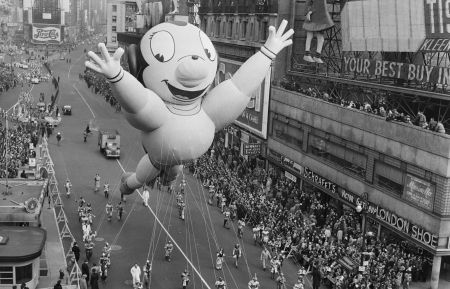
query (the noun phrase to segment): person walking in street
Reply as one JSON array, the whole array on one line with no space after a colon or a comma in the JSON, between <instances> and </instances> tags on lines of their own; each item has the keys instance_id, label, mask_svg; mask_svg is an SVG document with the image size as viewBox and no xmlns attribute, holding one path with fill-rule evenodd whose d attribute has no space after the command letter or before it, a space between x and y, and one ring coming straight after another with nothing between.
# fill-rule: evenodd
<instances>
[{"instance_id":1,"label":"person walking in street","mask_svg":"<svg viewBox=\"0 0 450 289\"><path fill-rule=\"evenodd\" d=\"M76 262L78 263L80 256L80 249L76 241L75 240L72 247L72 251L74 254Z\"/></svg>"},{"instance_id":2,"label":"person walking in street","mask_svg":"<svg viewBox=\"0 0 450 289\"><path fill-rule=\"evenodd\" d=\"M107 198L108 200L109 196L109 183L105 182L104 187L104 194L105 198Z\"/></svg>"},{"instance_id":3,"label":"person walking in street","mask_svg":"<svg viewBox=\"0 0 450 289\"><path fill-rule=\"evenodd\" d=\"M97 272L97 268L92 268L92 274L90 280L91 289L99 289L99 285L98 283L99 277L99 273Z\"/></svg>"},{"instance_id":4,"label":"person walking in street","mask_svg":"<svg viewBox=\"0 0 450 289\"><path fill-rule=\"evenodd\" d=\"M150 277L152 269L152 264L148 259L143 267L143 285L144 289L149 289L150 283Z\"/></svg>"},{"instance_id":5,"label":"person walking in street","mask_svg":"<svg viewBox=\"0 0 450 289\"><path fill-rule=\"evenodd\" d=\"M317 264L315 264L312 271L313 285L313 289L319 289L320 287L321 280L321 276L320 271Z\"/></svg>"},{"instance_id":6,"label":"person walking in street","mask_svg":"<svg viewBox=\"0 0 450 289\"><path fill-rule=\"evenodd\" d=\"M117 210L117 214L118 214L117 216L119 221L123 220L122 219L122 217L124 210L124 208L122 202L120 201L117 206L116 208Z\"/></svg>"},{"instance_id":7,"label":"person walking in street","mask_svg":"<svg viewBox=\"0 0 450 289\"><path fill-rule=\"evenodd\" d=\"M68 198L70 198L71 190L72 185L69 179L67 179L65 185L64 185L66 192L67 199Z\"/></svg>"},{"instance_id":8,"label":"person walking in street","mask_svg":"<svg viewBox=\"0 0 450 289\"><path fill-rule=\"evenodd\" d=\"M137 263L131 268L130 272L132 276L132 281L133 287L136 283L140 283L140 280L141 270Z\"/></svg>"},{"instance_id":9,"label":"person walking in street","mask_svg":"<svg viewBox=\"0 0 450 289\"><path fill-rule=\"evenodd\" d=\"M95 177L94 176L95 188L95 192L98 192L100 188L100 182L101 178L98 173L97 173Z\"/></svg>"},{"instance_id":10,"label":"person walking in street","mask_svg":"<svg viewBox=\"0 0 450 289\"><path fill-rule=\"evenodd\" d=\"M88 287L87 288L87 283L86 279L87 275L85 274L83 274L79 282L80 286L80 288L78 289L87 289Z\"/></svg>"},{"instance_id":11,"label":"person walking in street","mask_svg":"<svg viewBox=\"0 0 450 289\"><path fill-rule=\"evenodd\" d=\"M266 270L269 264L270 266L271 255L269 250L264 246L263 250L262 250L260 258L262 262L263 271L267 271Z\"/></svg>"},{"instance_id":12,"label":"person walking in street","mask_svg":"<svg viewBox=\"0 0 450 289\"><path fill-rule=\"evenodd\" d=\"M58 280L56 284L54 285L53 289L62 289L61 280Z\"/></svg>"},{"instance_id":13,"label":"person walking in street","mask_svg":"<svg viewBox=\"0 0 450 289\"><path fill-rule=\"evenodd\" d=\"M144 186L144 189L142 193L143 205L147 207L148 207L149 193L149 192L147 188L147 187Z\"/></svg>"},{"instance_id":14,"label":"person walking in street","mask_svg":"<svg viewBox=\"0 0 450 289\"><path fill-rule=\"evenodd\" d=\"M81 273L85 275L86 275L86 282L89 282L90 278L90 270L88 262L88 260L85 260L81 267Z\"/></svg>"},{"instance_id":15,"label":"person walking in street","mask_svg":"<svg viewBox=\"0 0 450 289\"><path fill-rule=\"evenodd\" d=\"M190 274L188 272L186 268L182 274L181 273L182 283L182 288L185 289L186 289L188 285L190 280L189 278Z\"/></svg>"},{"instance_id":16,"label":"person walking in street","mask_svg":"<svg viewBox=\"0 0 450 289\"><path fill-rule=\"evenodd\" d=\"M242 255L242 252L239 244L236 244L233 250L233 251L232 255L235 261L235 267L238 268L238 263L239 259Z\"/></svg>"}]
</instances>

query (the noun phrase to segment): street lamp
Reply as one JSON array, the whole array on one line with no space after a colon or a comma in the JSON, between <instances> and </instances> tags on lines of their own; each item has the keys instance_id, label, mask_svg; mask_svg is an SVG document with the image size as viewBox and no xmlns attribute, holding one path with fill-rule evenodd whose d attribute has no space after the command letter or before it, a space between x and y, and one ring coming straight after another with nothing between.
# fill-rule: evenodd
<instances>
[{"instance_id":1,"label":"street lamp","mask_svg":"<svg viewBox=\"0 0 450 289\"><path fill-rule=\"evenodd\" d=\"M368 205L369 205L368 200L368 194L366 191L361 197L361 198L357 200L355 209L357 213L362 215L362 241L360 266L363 266L364 262L364 254L366 250L366 243L367 225L366 221L367 222L366 218Z\"/></svg>"}]
</instances>

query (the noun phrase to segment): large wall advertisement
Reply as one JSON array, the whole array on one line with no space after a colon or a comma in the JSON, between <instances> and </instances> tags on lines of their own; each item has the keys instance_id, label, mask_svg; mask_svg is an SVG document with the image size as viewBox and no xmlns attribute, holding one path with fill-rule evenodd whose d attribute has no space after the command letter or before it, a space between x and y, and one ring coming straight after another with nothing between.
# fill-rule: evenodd
<instances>
[{"instance_id":1,"label":"large wall advertisement","mask_svg":"<svg viewBox=\"0 0 450 289\"><path fill-rule=\"evenodd\" d=\"M256 135L265 139L267 138L268 109L269 107L270 77L271 70L269 70L263 82L253 94L245 110L238 118L235 122L238 126L242 127L250 131ZM231 78L233 74L237 71L242 64L243 63L223 58L219 60L218 69L215 80L215 85L216 85L225 80Z\"/></svg>"},{"instance_id":2,"label":"large wall advertisement","mask_svg":"<svg viewBox=\"0 0 450 289\"><path fill-rule=\"evenodd\" d=\"M450 0L356 0L354 1L347 1L341 12L342 26L342 43L344 51L369 51L402 52L432 51L437 52L441 51L450 52L449 42L450 34Z\"/></svg>"},{"instance_id":3,"label":"large wall advertisement","mask_svg":"<svg viewBox=\"0 0 450 289\"><path fill-rule=\"evenodd\" d=\"M62 31L63 27L58 25L33 24L32 26L31 35L32 43L39 44L61 44L63 40L63 33Z\"/></svg>"}]
</instances>

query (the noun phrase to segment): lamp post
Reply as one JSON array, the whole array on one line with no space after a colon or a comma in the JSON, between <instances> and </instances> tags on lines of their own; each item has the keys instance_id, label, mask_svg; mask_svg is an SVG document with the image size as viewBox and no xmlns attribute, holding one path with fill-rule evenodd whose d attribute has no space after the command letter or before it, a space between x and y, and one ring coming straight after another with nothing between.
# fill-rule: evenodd
<instances>
[{"instance_id":1,"label":"lamp post","mask_svg":"<svg viewBox=\"0 0 450 289\"><path fill-rule=\"evenodd\" d=\"M356 208L355 208L357 213L362 215L362 242L360 266L363 266L364 257L364 253L366 249L366 244L367 224L367 217L366 219L368 204L368 193L366 192L361 196L361 200L357 200Z\"/></svg>"}]
</instances>

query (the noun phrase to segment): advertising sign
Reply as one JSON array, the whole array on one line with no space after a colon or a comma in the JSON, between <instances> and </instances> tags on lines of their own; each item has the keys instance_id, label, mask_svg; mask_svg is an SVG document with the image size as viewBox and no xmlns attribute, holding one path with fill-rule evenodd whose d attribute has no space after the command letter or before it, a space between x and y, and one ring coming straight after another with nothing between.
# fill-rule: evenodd
<instances>
[{"instance_id":1,"label":"advertising sign","mask_svg":"<svg viewBox=\"0 0 450 289\"><path fill-rule=\"evenodd\" d=\"M422 227L410 221L405 218L400 216L395 213L375 204L369 202L363 209L367 212L368 215L377 220L400 232L406 234L429 248L436 249L438 245L438 236L428 231ZM339 196L344 200L350 203L354 206L362 201L360 196L340 188Z\"/></svg>"},{"instance_id":2,"label":"advertising sign","mask_svg":"<svg viewBox=\"0 0 450 289\"><path fill-rule=\"evenodd\" d=\"M343 71L370 76L378 76L394 78L425 83L432 83L446 85L450 85L450 68L448 67L419 65L419 64L406 63L378 60L371 60L366 58L344 57L344 62Z\"/></svg>"},{"instance_id":3,"label":"advertising sign","mask_svg":"<svg viewBox=\"0 0 450 289\"><path fill-rule=\"evenodd\" d=\"M435 190L431 183L422 180L408 174L406 176L406 182L404 188L404 198L419 206L431 211L433 209L433 205Z\"/></svg>"},{"instance_id":4,"label":"advertising sign","mask_svg":"<svg viewBox=\"0 0 450 289\"><path fill-rule=\"evenodd\" d=\"M450 36L450 1L446 0L355 0L346 2L341 14L342 24L342 39L344 51L374 51L397 52L415 52L419 51L438 52L448 51L448 40Z\"/></svg>"},{"instance_id":5,"label":"advertising sign","mask_svg":"<svg viewBox=\"0 0 450 289\"><path fill-rule=\"evenodd\" d=\"M263 138L266 139L267 137L268 110L269 106L270 78L270 74L271 70L269 69L263 82L253 94L245 110L238 118L235 122L238 126L242 127ZM232 77L232 76L239 68L243 64L240 62L221 58L223 59L219 59L218 68L215 80L215 85L217 85L221 82Z\"/></svg>"},{"instance_id":6,"label":"advertising sign","mask_svg":"<svg viewBox=\"0 0 450 289\"><path fill-rule=\"evenodd\" d=\"M246 155L250 156L255 155L259 155L261 152L261 144L259 143L244 143L243 146L243 154Z\"/></svg>"},{"instance_id":7,"label":"advertising sign","mask_svg":"<svg viewBox=\"0 0 450 289\"><path fill-rule=\"evenodd\" d=\"M62 42L61 31L61 26L57 25L56 25L33 24L31 34L32 32L32 42L38 44L48 43L49 44L59 44Z\"/></svg>"}]
</instances>

